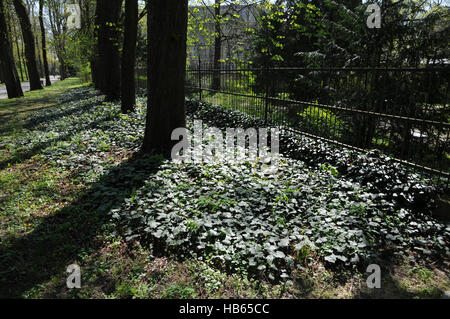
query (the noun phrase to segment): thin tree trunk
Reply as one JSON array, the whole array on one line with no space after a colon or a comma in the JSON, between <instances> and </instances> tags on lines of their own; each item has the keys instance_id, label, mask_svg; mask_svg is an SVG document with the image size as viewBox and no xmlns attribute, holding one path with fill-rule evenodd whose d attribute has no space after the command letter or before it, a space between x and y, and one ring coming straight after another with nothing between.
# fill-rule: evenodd
<instances>
[{"instance_id":1,"label":"thin tree trunk","mask_svg":"<svg viewBox=\"0 0 450 319\"><path fill-rule=\"evenodd\" d=\"M89 60L90 64L92 81L95 87L97 88L98 79L97 75L96 66L96 59L97 55L96 51L96 47L94 46L93 54L91 56ZM94 10L94 28L93 32L94 36L94 39L97 39L98 34L96 30L95 31L95 27L97 24L98 20L98 16ZM90 21L89 4L90 3L87 3L86 12L87 19L89 19L85 21ZM92 30L90 27L88 32Z\"/></svg>"},{"instance_id":2,"label":"thin tree trunk","mask_svg":"<svg viewBox=\"0 0 450 319\"><path fill-rule=\"evenodd\" d=\"M12 33L11 24L15 25L11 22L12 19L10 10L8 10L7 15L7 33L6 31L9 40L9 44L8 49L9 47L9 53L11 57L12 62L15 63L14 57L14 53L12 41ZM21 92L22 90L22 84L20 80L19 75L17 72L17 68L15 64L13 65L13 69L14 77L16 78L17 86L20 87ZM16 29L14 26L14 33Z\"/></svg>"},{"instance_id":3,"label":"thin tree trunk","mask_svg":"<svg viewBox=\"0 0 450 319\"><path fill-rule=\"evenodd\" d=\"M55 53L58 59L60 68L59 69L60 76L60 80L64 80L66 77L66 67L64 59L64 47L61 43L62 32L61 23L65 23L63 19L60 18L58 13L60 8L58 7L57 2L51 1L53 2L48 3L48 8L49 20L54 40L55 38ZM53 9L53 14L52 12Z\"/></svg>"},{"instance_id":4,"label":"thin tree trunk","mask_svg":"<svg viewBox=\"0 0 450 319\"><path fill-rule=\"evenodd\" d=\"M21 39L21 51L20 64L21 62L23 73L24 71L24 76L23 81L29 81L29 75L26 63L25 46L23 39Z\"/></svg>"},{"instance_id":5,"label":"thin tree trunk","mask_svg":"<svg viewBox=\"0 0 450 319\"><path fill-rule=\"evenodd\" d=\"M24 80L24 76L22 68L22 62L21 53L19 45L19 39L20 35L18 33L16 29L16 25L15 23L11 23L11 18L8 14L9 26L9 33L11 36L11 50L13 45L12 43L13 39L12 38L12 34L14 34L14 42L16 46L17 56L18 61L17 62L19 69L20 74L20 78L19 81L23 82ZM12 49L12 55L14 59L14 54ZM12 24L12 30L10 26L10 25Z\"/></svg>"},{"instance_id":6,"label":"thin tree trunk","mask_svg":"<svg viewBox=\"0 0 450 319\"><path fill-rule=\"evenodd\" d=\"M213 69L214 67L213 75L212 90L220 90L221 84L220 74L220 70L221 64L220 65L222 47L221 28L220 24L221 4L221 0L215 0L215 12L214 16L215 22L215 28L214 51L214 56Z\"/></svg>"},{"instance_id":7,"label":"thin tree trunk","mask_svg":"<svg viewBox=\"0 0 450 319\"><path fill-rule=\"evenodd\" d=\"M14 60L15 56L14 58L13 41L16 44L18 60L17 63L19 67L20 71L20 76L22 77L17 76L19 82L19 86L21 81L23 81L23 75L21 63L21 59L18 41L19 36L16 30L16 25L12 20L11 14L10 10L6 10L5 18L6 18L7 29L7 33L9 38L10 48L10 53L13 60ZM15 65L15 69L17 74L17 66ZM10 26L12 25L13 27ZM14 36L14 41L13 39Z\"/></svg>"},{"instance_id":8,"label":"thin tree trunk","mask_svg":"<svg viewBox=\"0 0 450 319\"><path fill-rule=\"evenodd\" d=\"M63 48L62 50L59 44L56 45L59 47L56 51L56 55L58 59L60 66L60 79L63 80L67 78L68 77L67 72L67 68L66 64L65 59L63 56Z\"/></svg>"},{"instance_id":9,"label":"thin tree trunk","mask_svg":"<svg viewBox=\"0 0 450 319\"><path fill-rule=\"evenodd\" d=\"M20 79L23 83L24 79L24 76L22 68L21 55L20 49L17 37L15 41L16 47L18 58L18 63L20 74Z\"/></svg>"},{"instance_id":10,"label":"thin tree trunk","mask_svg":"<svg viewBox=\"0 0 450 319\"><path fill-rule=\"evenodd\" d=\"M12 36L11 23L12 25L11 20L10 10L7 10L7 17L4 17L8 20L6 20L7 26L7 38L9 42L9 46L8 46L12 62L14 63L13 68L14 77L16 78L16 84L20 89L20 91L22 91L21 82L17 72L17 69L15 63L13 48L12 43Z\"/></svg>"},{"instance_id":11,"label":"thin tree trunk","mask_svg":"<svg viewBox=\"0 0 450 319\"><path fill-rule=\"evenodd\" d=\"M29 17L25 6L21 0L13 0L13 3L20 22L24 41L25 45L25 51L26 61L29 77L30 87L30 91L43 89L40 80L36 59L36 52L33 33Z\"/></svg>"},{"instance_id":12,"label":"thin tree trunk","mask_svg":"<svg viewBox=\"0 0 450 319\"><path fill-rule=\"evenodd\" d=\"M42 61L40 52L41 52L40 44L37 35L35 40L36 46L36 55L38 59L37 60L39 68L38 67L39 73L39 74L43 74L45 75L44 69Z\"/></svg>"},{"instance_id":13,"label":"thin tree trunk","mask_svg":"<svg viewBox=\"0 0 450 319\"><path fill-rule=\"evenodd\" d=\"M60 5L63 4L56 1L51 1L53 2L48 2L48 8L49 20L52 31L55 41L55 52L59 62L59 67L60 79L63 80L67 78L68 74L67 65L65 59L65 45L64 43L66 19L60 14L62 14Z\"/></svg>"},{"instance_id":14,"label":"thin tree trunk","mask_svg":"<svg viewBox=\"0 0 450 319\"><path fill-rule=\"evenodd\" d=\"M108 100L117 100L120 98L121 86L121 74L120 67L121 65L119 49L119 35L118 26L122 4L122 0L97 0L96 20L97 32L97 54L95 58L95 72L96 86L101 92L105 94Z\"/></svg>"},{"instance_id":15,"label":"thin tree trunk","mask_svg":"<svg viewBox=\"0 0 450 319\"><path fill-rule=\"evenodd\" d=\"M175 142L170 139L174 129L186 126L185 105L185 79L188 0L153 0L149 2L148 35L149 42L148 51L148 108L143 148L144 152L154 152L169 157Z\"/></svg>"},{"instance_id":16,"label":"thin tree trunk","mask_svg":"<svg viewBox=\"0 0 450 319\"><path fill-rule=\"evenodd\" d=\"M3 0L0 0L0 43L2 44L0 47L0 71L5 81L8 97L9 98L14 98L23 96L23 94L12 54L11 45L9 39L4 9L4 5Z\"/></svg>"},{"instance_id":17,"label":"thin tree trunk","mask_svg":"<svg viewBox=\"0 0 450 319\"><path fill-rule=\"evenodd\" d=\"M123 114L134 111L136 99L135 98L135 70L136 48L137 37L138 19L138 0L125 0L126 5L125 8L125 21L124 40L122 58L122 71L121 88L122 110Z\"/></svg>"},{"instance_id":18,"label":"thin tree trunk","mask_svg":"<svg viewBox=\"0 0 450 319\"><path fill-rule=\"evenodd\" d=\"M45 77L46 81L46 86L51 86L51 83L49 69L47 55L46 40L46 36L44 23L43 18L43 0L39 0L39 19L41 32L42 52L44 68Z\"/></svg>"}]
</instances>

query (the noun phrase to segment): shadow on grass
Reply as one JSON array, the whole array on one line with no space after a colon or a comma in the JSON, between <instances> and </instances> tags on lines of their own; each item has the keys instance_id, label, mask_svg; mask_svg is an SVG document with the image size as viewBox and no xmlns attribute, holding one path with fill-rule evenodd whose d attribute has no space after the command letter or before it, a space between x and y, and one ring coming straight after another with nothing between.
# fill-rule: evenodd
<instances>
[{"instance_id":1,"label":"shadow on grass","mask_svg":"<svg viewBox=\"0 0 450 319\"><path fill-rule=\"evenodd\" d=\"M68 133L54 138L44 142L37 143L30 148L22 152L15 152L8 158L0 162L0 171L11 165L21 163L29 159L38 154L43 150L58 142L68 140L73 136L82 131L97 128L100 124L114 119L114 117L110 116L108 117L103 117L94 122L82 126L76 129L68 128ZM88 112L95 105L103 101L94 101L92 102L88 102L79 107L73 108L63 111L49 111L47 115L33 117L28 123L22 125L19 129L29 129L30 131L38 125L48 124L57 120L60 118L70 116L76 113L81 113ZM93 92L92 90L86 89L71 95L71 99L80 100L85 98L87 102L91 97L98 95L97 92ZM7 132L11 132L11 127L8 126L0 131L0 136ZM69 101L62 101L63 104ZM46 132L45 126L43 131Z\"/></svg>"},{"instance_id":2,"label":"shadow on grass","mask_svg":"<svg viewBox=\"0 0 450 319\"><path fill-rule=\"evenodd\" d=\"M71 130L69 134L65 134L56 138L43 142L38 143L30 149L24 152L19 152L15 154L11 157L3 161L0 161L0 170L4 169L11 165L19 164L29 159L38 154L43 150L58 142L68 140L72 136L81 131L96 128L100 124L106 121L114 119L114 117L107 117L89 124L79 129L75 130Z\"/></svg>"},{"instance_id":3,"label":"shadow on grass","mask_svg":"<svg viewBox=\"0 0 450 319\"><path fill-rule=\"evenodd\" d=\"M49 123L57 120L61 118L66 117L82 112L89 112L90 109L92 109L92 105L88 103L88 104L81 106L83 107L71 108L67 109L60 112L52 112L48 114L41 116L35 116L30 122L25 124L24 128L31 130L37 126L45 123ZM89 88L79 90L71 94L71 99L76 101L81 100L87 100L91 98L99 96L100 93ZM104 100L96 102L101 104ZM62 101L61 103L65 103L67 101Z\"/></svg>"},{"instance_id":4,"label":"shadow on grass","mask_svg":"<svg viewBox=\"0 0 450 319\"><path fill-rule=\"evenodd\" d=\"M48 111L47 115L35 116L31 120L22 119L25 123L19 127L30 130L34 129L36 126L51 122L60 119L60 118L70 116L82 111L88 111L92 106L90 103L76 108L69 108L66 110L60 111L58 108L57 111L51 109L57 104L61 103L63 104L69 102L63 99L60 101L50 101L45 98L41 98L46 103L40 103L47 106L35 106L39 104L39 99L34 99L29 101L34 107L31 108L26 106L20 105L20 111L14 111L4 114L0 114L0 123L4 122L6 124L2 124L2 129L0 129L0 135L7 133L14 129L14 125L8 124L11 119L19 115L28 113L31 114L36 111ZM69 90L71 92L71 100L77 101L80 100L87 100L92 97L99 96L99 93L86 87L86 89L77 91ZM99 101L100 104L103 101Z\"/></svg>"},{"instance_id":5,"label":"shadow on grass","mask_svg":"<svg viewBox=\"0 0 450 319\"><path fill-rule=\"evenodd\" d=\"M353 298L358 299L439 299L443 296L444 291L431 284L425 282L421 283L416 283L413 288L406 288L406 282L411 278L406 274L394 276L393 271L396 265L394 264L387 264L381 268L381 288L368 289L364 284L356 289L353 295ZM445 270L446 266L442 264L439 264L439 270ZM449 271L445 271L446 276L450 275Z\"/></svg>"},{"instance_id":6,"label":"shadow on grass","mask_svg":"<svg viewBox=\"0 0 450 319\"><path fill-rule=\"evenodd\" d=\"M39 110L39 111L52 108L54 105L55 104L50 104L52 105L44 106L45 107L39 106L35 108L32 108L19 111L15 110L8 113L2 114L0 114L0 122L5 120L5 121L9 119L10 117L15 116L21 114L30 113L34 111Z\"/></svg>"},{"instance_id":7,"label":"shadow on grass","mask_svg":"<svg viewBox=\"0 0 450 319\"><path fill-rule=\"evenodd\" d=\"M24 97L9 99L0 99L0 114L6 111L14 113L18 108L22 109L27 108L33 108L37 105L42 104L56 103L58 96L66 90L72 88L83 86L86 86L79 79L75 78L70 78L63 81L59 81L50 87L45 87L44 90L29 91L25 92L25 96Z\"/></svg>"},{"instance_id":8,"label":"shadow on grass","mask_svg":"<svg viewBox=\"0 0 450 319\"><path fill-rule=\"evenodd\" d=\"M106 231L110 226L108 212L112 209L120 207L136 188L142 186L145 178L157 172L161 162L160 158L139 153L112 170L79 196L78 200L43 219L32 232L24 236L9 239L1 243L0 248L0 298L21 298L26 291L49 280L55 275L65 271L67 267L75 260L82 249L98 247L101 243L96 241L96 236Z\"/></svg>"}]
</instances>

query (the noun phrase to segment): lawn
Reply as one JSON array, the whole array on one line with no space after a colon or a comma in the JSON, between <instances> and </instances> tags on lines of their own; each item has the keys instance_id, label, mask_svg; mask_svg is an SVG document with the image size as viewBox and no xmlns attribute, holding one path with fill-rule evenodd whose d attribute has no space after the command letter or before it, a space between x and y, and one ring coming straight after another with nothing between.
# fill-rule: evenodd
<instances>
[{"instance_id":1,"label":"lawn","mask_svg":"<svg viewBox=\"0 0 450 319\"><path fill-rule=\"evenodd\" d=\"M0 297L39 298L393 298L433 298L450 289L448 259L449 230L443 223L432 218L429 213L432 207L418 202L424 198L432 198L434 188L418 177L408 179L398 172L399 184L412 188L384 194L374 188L390 179L398 170L387 158L373 159L349 153L336 153L340 159L351 157L355 167L361 161L366 161L368 167L345 171L327 155L322 158L320 152L330 152L320 144L311 159L299 159L283 157L277 174L261 174L260 167L245 162L196 165L175 163L139 153L144 130L146 98L138 98L137 114L121 115L119 103L105 102L103 96L77 79L66 79L42 91L26 93L23 99L0 100ZM245 115L216 108L194 106L190 102L188 125L196 118L209 125L246 122ZM383 271L382 289L371 290L366 287L365 266L372 261L379 263ZM82 290L69 290L66 286L66 267L72 264L80 265L82 273ZM374 183L360 181L359 171L370 177L369 165L381 162L384 170ZM313 142L301 140L303 146L310 149Z\"/></svg>"}]
</instances>

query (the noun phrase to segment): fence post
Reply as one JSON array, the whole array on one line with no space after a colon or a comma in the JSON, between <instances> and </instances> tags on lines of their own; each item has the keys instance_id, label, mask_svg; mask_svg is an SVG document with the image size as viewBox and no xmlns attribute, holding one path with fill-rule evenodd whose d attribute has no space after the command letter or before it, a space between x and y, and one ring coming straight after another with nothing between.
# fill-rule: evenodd
<instances>
[{"instance_id":1,"label":"fence post","mask_svg":"<svg viewBox=\"0 0 450 319\"><path fill-rule=\"evenodd\" d=\"M263 72L266 74L262 75L266 82L265 89L265 95L264 114L264 122L266 126L268 122L268 116L269 98L269 79L265 77L268 73L264 67Z\"/></svg>"},{"instance_id":2,"label":"fence post","mask_svg":"<svg viewBox=\"0 0 450 319\"><path fill-rule=\"evenodd\" d=\"M199 60L198 67L198 78L199 94L199 99L202 100L202 88L201 71L201 63Z\"/></svg>"}]
</instances>

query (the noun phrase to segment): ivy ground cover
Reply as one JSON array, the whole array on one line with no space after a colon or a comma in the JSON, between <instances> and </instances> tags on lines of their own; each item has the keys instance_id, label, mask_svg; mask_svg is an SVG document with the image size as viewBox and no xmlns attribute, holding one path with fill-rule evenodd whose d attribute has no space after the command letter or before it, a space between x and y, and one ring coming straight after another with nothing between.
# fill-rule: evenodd
<instances>
[{"instance_id":1,"label":"ivy ground cover","mask_svg":"<svg viewBox=\"0 0 450 319\"><path fill-rule=\"evenodd\" d=\"M121 116L119 104L105 102L92 88L83 87L66 92L51 110L36 111L28 117L26 128L13 134L3 134L0 146L5 154L0 165L2 169L33 159L62 174L66 172L86 189L83 198L40 221L38 227L25 235L27 240L36 240L35 236L55 238L47 218L57 218L60 213L76 223L63 223L64 227L80 227L69 241L61 233L61 243L93 238L95 234L106 233L113 238L123 237L126 242L139 243L150 250L153 257L169 256L177 260L197 260L218 271L234 273L271 282L292 285L296 282L296 274L308 268L311 263L317 262L335 270L362 269L369 264L380 263L387 258L405 258L411 261L424 260L445 262L449 255L450 228L446 224L433 218L432 214L438 190L431 182L423 179L379 153L361 154L283 132L281 136L282 159L276 172L264 173L259 164L244 162L208 164L178 163L139 153L144 130L146 101L144 97L138 99L138 113ZM202 120L205 125L219 127L263 127L262 123L243 114L193 100L187 100L189 125L195 120ZM7 252L21 247L23 238L12 232L16 221L12 218L4 218L2 225L2 274L11 273L11 266L20 269L16 257ZM44 250L47 246L42 242L36 246ZM69 259L62 250L57 252Z\"/></svg>"}]
</instances>

